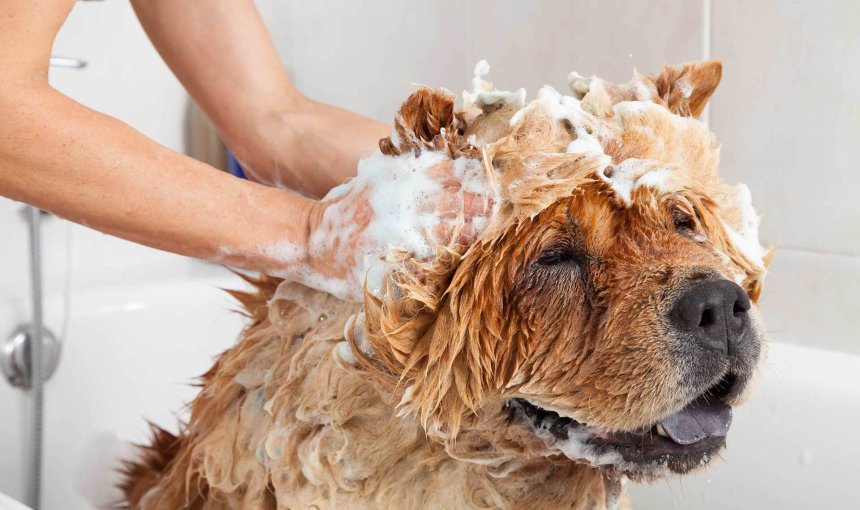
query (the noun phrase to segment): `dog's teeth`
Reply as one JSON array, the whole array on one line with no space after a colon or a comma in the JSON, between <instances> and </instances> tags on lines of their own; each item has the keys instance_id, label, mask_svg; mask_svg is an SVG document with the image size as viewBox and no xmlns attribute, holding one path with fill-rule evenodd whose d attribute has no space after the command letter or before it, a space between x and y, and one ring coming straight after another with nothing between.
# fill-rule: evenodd
<instances>
[{"instance_id":1,"label":"dog's teeth","mask_svg":"<svg viewBox=\"0 0 860 510\"><path fill-rule=\"evenodd\" d=\"M657 423L656 428L657 434L662 437L669 437L662 425L658 424Z\"/></svg>"}]
</instances>

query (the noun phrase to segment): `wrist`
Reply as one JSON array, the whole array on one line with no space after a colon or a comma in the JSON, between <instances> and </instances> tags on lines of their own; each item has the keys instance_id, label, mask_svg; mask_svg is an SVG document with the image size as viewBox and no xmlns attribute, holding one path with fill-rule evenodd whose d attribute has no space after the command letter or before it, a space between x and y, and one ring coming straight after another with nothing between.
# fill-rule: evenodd
<instances>
[{"instance_id":1,"label":"wrist","mask_svg":"<svg viewBox=\"0 0 860 510\"><path fill-rule=\"evenodd\" d=\"M218 251L218 261L226 264L275 276L288 277L295 276L307 268L310 261L309 242L320 221L323 209L317 201L294 193L253 183L245 183L249 192L245 194L240 208L242 219L232 230L233 234Z\"/></svg>"},{"instance_id":2,"label":"wrist","mask_svg":"<svg viewBox=\"0 0 860 510\"><path fill-rule=\"evenodd\" d=\"M270 186L277 185L309 194L309 190L302 188L303 181L307 179L307 175L300 175L301 168L297 168L304 157L302 143L309 128L305 123L308 111L312 109L312 101L300 95L288 100L285 99L253 114L243 128L226 133L228 137L227 144L242 164L243 168L250 179Z\"/></svg>"}]
</instances>

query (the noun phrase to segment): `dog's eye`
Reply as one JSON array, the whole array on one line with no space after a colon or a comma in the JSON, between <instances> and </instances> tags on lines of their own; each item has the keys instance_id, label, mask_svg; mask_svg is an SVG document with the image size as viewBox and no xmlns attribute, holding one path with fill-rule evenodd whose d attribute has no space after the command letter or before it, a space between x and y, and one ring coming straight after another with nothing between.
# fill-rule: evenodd
<instances>
[{"instance_id":1,"label":"dog's eye","mask_svg":"<svg viewBox=\"0 0 860 510\"><path fill-rule=\"evenodd\" d=\"M692 216L683 211L675 210L673 212L674 228L681 233L695 233L696 228L696 224Z\"/></svg>"},{"instance_id":2,"label":"dog's eye","mask_svg":"<svg viewBox=\"0 0 860 510\"><path fill-rule=\"evenodd\" d=\"M576 257L574 253L567 249L553 249L542 254L537 261L540 265L555 265L573 261L575 261Z\"/></svg>"}]
</instances>

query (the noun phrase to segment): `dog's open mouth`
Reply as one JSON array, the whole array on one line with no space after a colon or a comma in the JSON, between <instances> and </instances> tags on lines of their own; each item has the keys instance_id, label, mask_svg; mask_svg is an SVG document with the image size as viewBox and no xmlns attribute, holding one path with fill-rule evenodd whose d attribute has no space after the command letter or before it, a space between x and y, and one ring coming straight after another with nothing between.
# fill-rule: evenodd
<instances>
[{"instance_id":1,"label":"dog's open mouth","mask_svg":"<svg viewBox=\"0 0 860 510\"><path fill-rule=\"evenodd\" d=\"M509 399L505 405L514 413L527 419L539 435L555 443L561 452L573 459L589 461L592 465L611 466L633 475L648 475L651 467L664 467L676 473L685 473L705 463L725 445L726 437L732 421L732 409L725 402L735 383L735 376L728 374L679 411L650 426L631 431L609 432L558 414L522 398Z\"/></svg>"}]
</instances>

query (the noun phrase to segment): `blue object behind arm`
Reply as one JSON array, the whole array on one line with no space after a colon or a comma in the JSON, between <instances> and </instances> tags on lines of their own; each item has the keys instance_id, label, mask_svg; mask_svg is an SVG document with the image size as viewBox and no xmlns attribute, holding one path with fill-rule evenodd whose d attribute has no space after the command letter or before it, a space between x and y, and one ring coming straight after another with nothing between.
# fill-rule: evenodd
<instances>
[{"instance_id":1,"label":"blue object behind arm","mask_svg":"<svg viewBox=\"0 0 860 510\"><path fill-rule=\"evenodd\" d=\"M231 151L227 148L228 168L228 172L233 175L242 179L247 179L246 175L240 164Z\"/></svg>"}]
</instances>

